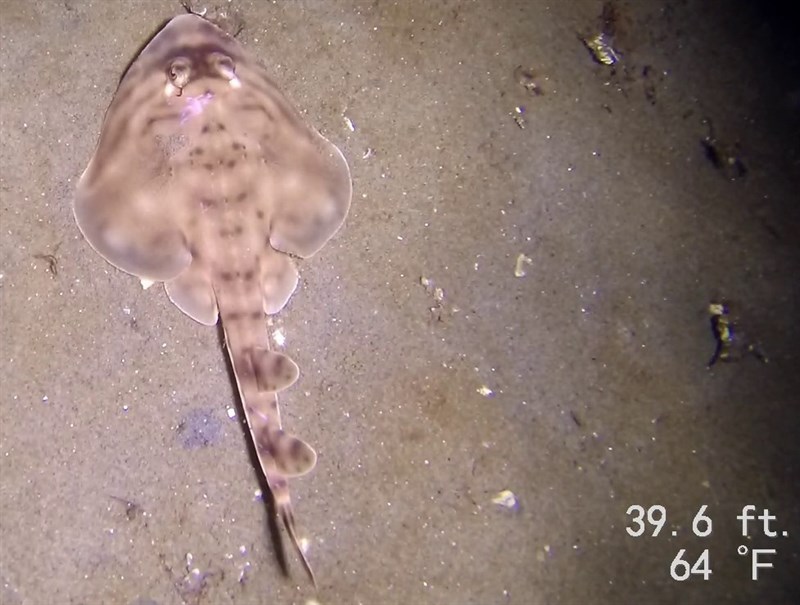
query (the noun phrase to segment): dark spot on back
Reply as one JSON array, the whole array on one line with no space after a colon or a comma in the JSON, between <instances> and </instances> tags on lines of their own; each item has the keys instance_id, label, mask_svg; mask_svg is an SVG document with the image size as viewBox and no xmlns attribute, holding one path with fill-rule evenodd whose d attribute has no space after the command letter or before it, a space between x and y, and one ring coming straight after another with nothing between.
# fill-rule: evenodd
<instances>
[{"instance_id":1,"label":"dark spot on back","mask_svg":"<svg viewBox=\"0 0 800 605\"><path fill-rule=\"evenodd\" d=\"M228 282L232 281L234 277L232 273L230 272L221 272L220 276L222 280Z\"/></svg>"},{"instance_id":2,"label":"dark spot on back","mask_svg":"<svg viewBox=\"0 0 800 605\"><path fill-rule=\"evenodd\" d=\"M231 169L235 167L236 165L236 161L235 159L231 159L226 162L226 164L227 168Z\"/></svg>"},{"instance_id":3,"label":"dark spot on back","mask_svg":"<svg viewBox=\"0 0 800 605\"><path fill-rule=\"evenodd\" d=\"M274 358L274 367L273 369L276 374L282 375L286 374L285 370L287 358L283 355L279 355Z\"/></svg>"},{"instance_id":4,"label":"dark spot on back","mask_svg":"<svg viewBox=\"0 0 800 605\"><path fill-rule=\"evenodd\" d=\"M237 202L241 202L244 201L247 195L246 192L243 191L238 194L237 193L236 200Z\"/></svg>"},{"instance_id":5,"label":"dark spot on back","mask_svg":"<svg viewBox=\"0 0 800 605\"><path fill-rule=\"evenodd\" d=\"M243 229L242 225L238 224L233 227L232 231L232 235L237 236L241 235L243 233Z\"/></svg>"},{"instance_id":6,"label":"dark spot on back","mask_svg":"<svg viewBox=\"0 0 800 605\"><path fill-rule=\"evenodd\" d=\"M294 439L290 446L290 453L291 457L297 460L305 460L307 456L301 456L301 453L305 453L305 449L303 446L303 442L298 439Z\"/></svg>"},{"instance_id":7,"label":"dark spot on back","mask_svg":"<svg viewBox=\"0 0 800 605\"><path fill-rule=\"evenodd\" d=\"M253 377L253 367L248 358L246 354L244 356L240 355L234 361L234 366L235 366L237 375L243 380L249 379Z\"/></svg>"},{"instance_id":8,"label":"dark spot on back","mask_svg":"<svg viewBox=\"0 0 800 605\"><path fill-rule=\"evenodd\" d=\"M243 278L245 281L249 281L253 279L254 275L254 271L252 270L248 270L243 274Z\"/></svg>"},{"instance_id":9,"label":"dark spot on back","mask_svg":"<svg viewBox=\"0 0 800 605\"><path fill-rule=\"evenodd\" d=\"M208 134L210 131L210 125L208 124L204 124L201 130L201 133L204 134Z\"/></svg>"},{"instance_id":10,"label":"dark spot on back","mask_svg":"<svg viewBox=\"0 0 800 605\"><path fill-rule=\"evenodd\" d=\"M232 143L232 149L235 151L241 151L245 149L245 145L237 141L236 141Z\"/></svg>"},{"instance_id":11,"label":"dark spot on back","mask_svg":"<svg viewBox=\"0 0 800 605\"><path fill-rule=\"evenodd\" d=\"M260 311L253 311L255 312L251 312L251 319L254 321L260 321L263 317L262 312Z\"/></svg>"},{"instance_id":12,"label":"dark spot on back","mask_svg":"<svg viewBox=\"0 0 800 605\"><path fill-rule=\"evenodd\" d=\"M213 172L214 167L213 164L209 163L204 163L203 166L207 171L212 172Z\"/></svg>"},{"instance_id":13,"label":"dark spot on back","mask_svg":"<svg viewBox=\"0 0 800 605\"><path fill-rule=\"evenodd\" d=\"M263 219L264 217L264 212L260 209L256 211L256 215L258 219Z\"/></svg>"}]
</instances>

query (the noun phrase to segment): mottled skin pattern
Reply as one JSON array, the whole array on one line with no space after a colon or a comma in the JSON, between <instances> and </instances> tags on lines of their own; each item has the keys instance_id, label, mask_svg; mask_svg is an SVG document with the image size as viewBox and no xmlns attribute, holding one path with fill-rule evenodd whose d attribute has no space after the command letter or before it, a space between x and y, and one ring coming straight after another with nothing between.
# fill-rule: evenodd
<instances>
[{"instance_id":1,"label":"mottled skin pattern","mask_svg":"<svg viewBox=\"0 0 800 605\"><path fill-rule=\"evenodd\" d=\"M74 211L79 228L94 249L115 266L144 280L165 282L169 297L187 316L211 326L221 317L229 352L253 442L279 514L312 580L314 576L297 541L287 479L308 473L315 466L316 454L307 443L282 431L277 394L297 380L298 368L290 358L270 350L265 315L279 312L294 292L299 278L291 256L309 257L321 248L343 223L352 197L349 166L337 148L303 122L298 113L235 39L197 15L182 15L171 20L142 51L123 78L106 115L97 149L78 185Z\"/></svg>"}]
</instances>

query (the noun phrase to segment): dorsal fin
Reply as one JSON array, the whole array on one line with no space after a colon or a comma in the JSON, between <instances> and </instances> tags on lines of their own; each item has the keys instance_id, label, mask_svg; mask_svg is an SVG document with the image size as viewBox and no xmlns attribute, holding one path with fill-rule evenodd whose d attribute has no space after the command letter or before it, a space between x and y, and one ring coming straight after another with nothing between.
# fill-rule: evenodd
<instances>
[{"instance_id":1,"label":"dorsal fin","mask_svg":"<svg viewBox=\"0 0 800 605\"><path fill-rule=\"evenodd\" d=\"M267 425L255 435L256 446L259 456L265 455L271 458L278 472L285 478L295 478L306 474L312 470L316 464L317 455L314 449L304 441L280 429L272 429Z\"/></svg>"},{"instance_id":2,"label":"dorsal fin","mask_svg":"<svg viewBox=\"0 0 800 605\"><path fill-rule=\"evenodd\" d=\"M251 356L257 384L259 391L266 392L279 392L291 386L298 379L299 369L296 363L286 355L265 349L254 349Z\"/></svg>"}]
</instances>

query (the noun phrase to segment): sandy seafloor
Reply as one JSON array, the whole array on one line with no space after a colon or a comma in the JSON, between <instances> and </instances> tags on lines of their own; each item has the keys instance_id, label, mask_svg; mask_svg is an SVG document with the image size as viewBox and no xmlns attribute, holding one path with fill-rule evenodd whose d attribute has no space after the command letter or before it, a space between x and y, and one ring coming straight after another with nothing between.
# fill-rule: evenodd
<instances>
[{"instance_id":1,"label":"sandy seafloor","mask_svg":"<svg viewBox=\"0 0 800 605\"><path fill-rule=\"evenodd\" d=\"M137 280L107 265L80 236L70 211L74 188L93 150L118 78L139 47L180 6L172 1L0 0L0 604L198 605L311 603L334 604L785 604L800 602L799 414L800 364L798 243L800 78L788 14L756 11L743 2L677 0L618 3L617 71L594 62L576 34L597 31L600 1L236 1L245 26L239 37L310 121L345 152L352 170L355 197L345 226L317 256L301 264L301 286L270 329L281 328L302 377L282 398L285 426L315 446L320 457L314 473L292 482L297 519L320 584L316 598L291 551L289 578L280 571L241 426L218 332L194 323L173 306L158 286L144 292ZM706 306L725 299L740 326L768 357L705 367L715 347ZM629 506L665 506L667 522L658 536L629 537ZM738 157L748 172L742 179L712 165L701 146L710 118L719 154ZM669 566L682 548L691 562L708 549L710 577L673 581ZM771 539L753 522L746 538L736 517L748 503L774 514ZM533 67L542 95L533 97L514 77L516 66ZM711 536L692 537L692 519L703 505L713 524ZM751 549L774 549L761 560L774 563L751 581ZM511 510L491 502L501 490L513 491L518 505ZM514 277L518 255L528 256L523 277ZM523 106L524 130L512 117Z\"/></svg>"}]
</instances>

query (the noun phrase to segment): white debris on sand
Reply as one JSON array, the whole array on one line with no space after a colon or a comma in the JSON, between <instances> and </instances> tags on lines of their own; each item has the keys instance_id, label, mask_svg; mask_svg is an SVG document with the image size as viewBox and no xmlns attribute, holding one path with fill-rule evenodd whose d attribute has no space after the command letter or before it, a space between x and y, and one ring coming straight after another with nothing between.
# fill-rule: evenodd
<instances>
[{"instance_id":1,"label":"white debris on sand","mask_svg":"<svg viewBox=\"0 0 800 605\"><path fill-rule=\"evenodd\" d=\"M492 498L492 502L497 505L509 509L516 509L519 504L518 500L513 492L509 490L503 490L497 494Z\"/></svg>"},{"instance_id":2,"label":"white debris on sand","mask_svg":"<svg viewBox=\"0 0 800 605\"><path fill-rule=\"evenodd\" d=\"M532 264L532 259L528 257L524 254L520 253L517 258L516 261L514 273L515 277L520 278L526 276L527 272L525 265L529 265Z\"/></svg>"}]
</instances>

